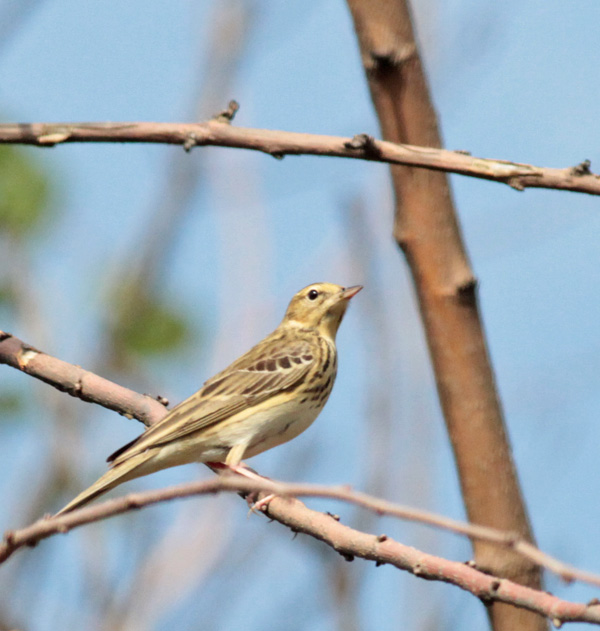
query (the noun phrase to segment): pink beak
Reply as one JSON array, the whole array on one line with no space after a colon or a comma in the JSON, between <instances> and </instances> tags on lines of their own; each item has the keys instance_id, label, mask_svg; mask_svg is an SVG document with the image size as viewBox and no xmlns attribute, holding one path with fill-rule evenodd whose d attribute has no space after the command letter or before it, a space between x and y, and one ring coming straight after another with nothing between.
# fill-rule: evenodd
<instances>
[{"instance_id":1,"label":"pink beak","mask_svg":"<svg viewBox=\"0 0 600 631\"><path fill-rule=\"evenodd\" d=\"M355 296L357 293L363 289L363 286L359 285L355 285L357 286L353 286L346 288L344 288L342 292L341 299L346 300L348 300Z\"/></svg>"}]
</instances>

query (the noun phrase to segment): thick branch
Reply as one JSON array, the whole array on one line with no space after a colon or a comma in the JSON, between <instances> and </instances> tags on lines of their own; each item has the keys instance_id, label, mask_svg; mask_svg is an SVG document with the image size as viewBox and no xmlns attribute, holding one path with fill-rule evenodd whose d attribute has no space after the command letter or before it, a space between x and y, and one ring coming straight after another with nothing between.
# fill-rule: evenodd
<instances>
[{"instance_id":1,"label":"thick branch","mask_svg":"<svg viewBox=\"0 0 600 631\"><path fill-rule=\"evenodd\" d=\"M48 147L63 143L86 142L121 142L177 144L188 150L196 146L219 146L241 148L264 152L278 158L288 155L317 155L357 159L417 167L469 176L507 184L518 190L529 188L546 188L600 195L600 176L592 173L588 161L569 168L549 168L507 161L474 157L462 152L376 140L364 134L349 138L270 130L235 127L219 118L203 123L189 124L138 122L106 123L28 123L0 125L0 143L25 144Z\"/></svg>"},{"instance_id":2,"label":"thick branch","mask_svg":"<svg viewBox=\"0 0 600 631\"><path fill-rule=\"evenodd\" d=\"M254 492L279 494L268 505L268 516L298 532L304 533L326 543L348 560L358 557L374 561L379 565L387 563L425 579L443 581L457 586L486 601L499 601L542 614L552 619L556 624L568 621L584 621L600 624L600 606L592 603L588 605L561 600L547 593L522 586L477 570L471 563L465 564L440 558L401 544L384 535L373 535L361 532L340 524L337 517L311 510L291 496L325 497L351 502L370 509L380 514L388 514L421 521L475 537L491 538L502 545L511 545L512 538L505 533L461 523L424 512L400 506L342 487L329 487L251 480L237 476L216 478L163 489L133 494L77 510L61 516L43 519L24 529L7 532L0 547L0 562L4 561L17 549L27 545L31 546L43 539L112 516L172 499L223 492ZM589 575L595 584L600 584L600 577ZM562 565L550 557L551 563Z\"/></svg>"},{"instance_id":3,"label":"thick branch","mask_svg":"<svg viewBox=\"0 0 600 631\"><path fill-rule=\"evenodd\" d=\"M446 174L403 166L391 166L391 172L396 202L394 235L407 260L414 282L433 366L440 400L456 461L469 521L513 532L532 542L533 538L512 457L477 304L476 281L468 261ZM441 148L442 144L436 116L413 30L408 0L348 0L372 97L384 138L389 141ZM474 547L477 565L492 573L538 589L542 586L539 568L510 551L476 540ZM488 610L494 631L541 631L547 628L544 619L494 603Z\"/></svg>"},{"instance_id":4,"label":"thick branch","mask_svg":"<svg viewBox=\"0 0 600 631\"><path fill-rule=\"evenodd\" d=\"M164 417L167 412L163 404L149 396L140 394L101 377L79 367L46 354L23 342L9 333L0 331L0 362L22 371L58 389L84 401L98 404L129 418L134 418L149 426Z\"/></svg>"}]
</instances>

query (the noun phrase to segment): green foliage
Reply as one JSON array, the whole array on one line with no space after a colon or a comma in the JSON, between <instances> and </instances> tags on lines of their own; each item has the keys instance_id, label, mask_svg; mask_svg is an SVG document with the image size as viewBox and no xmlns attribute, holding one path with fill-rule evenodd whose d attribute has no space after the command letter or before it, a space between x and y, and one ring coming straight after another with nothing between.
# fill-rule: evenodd
<instances>
[{"instance_id":1,"label":"green foliage","mask_svg":"<svg viewBox=\"0 0 600 631\"><path fill-rule=\"evenodd\" d=\"M0 393L0 415L3 417L14 416L19 414L23 409L23 400L21 395L15 391L7 390L2 390Z\"/></svg>"},{"instance_id":2,"label":"green foliage","mask_svg":"<svg viewBox=\"0 0 600 631\"><path fill-rule=\"evenodd\" d=\"M0 282L0 307L10 308L14 305L16 300L14 287L10 283L6 282Z\"/></svg>"},{"instance_id":3,"label":"green foliage","mask_svg":"<svg viewBox=\"0 0 600 631\"><path fill-rule=\"evenodd\" d=\"M136 289L128 291L123 288L119 293L113 321L113 333L117 342L121 346L120 354L130 352L145 356L150 356L174 352L180 350L190 338L191 328L183 313L172 304L154 294L150 295Z\"/></svg>"},{"instance_id":4,"label":"green foliage","mask_svg":"<svg viewBox=\"0 0 600 631\"><path fill-rule=\"evenodd\" d=\"M138 313L138 317L133 321L124 322L122 329L124 340L132 350L142 354L151 355L175 350L185 342L188 336L188 327L183 315L164 303L146 301Z\"/></svg>"},{"instance_id":5,"label":"green foliage","mask_svg":"<svg viewBox=\"0 0 600 631\"><path fill-rule=\"evenodd\" d=\"M5 231L20 237L30 234L39 224L49 206L50 188L48 177L37 163L21 149L8 145L0 145L0 231Z\"/></svg>"}]
</instances>

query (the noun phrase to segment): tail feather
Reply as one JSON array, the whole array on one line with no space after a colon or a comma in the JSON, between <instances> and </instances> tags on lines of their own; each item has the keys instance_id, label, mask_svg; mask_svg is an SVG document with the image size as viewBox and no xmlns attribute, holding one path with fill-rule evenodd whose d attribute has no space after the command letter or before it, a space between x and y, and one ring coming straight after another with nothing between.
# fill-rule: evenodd
<instances>
[{"instance_id":1,"label":"tail feather","mask_svg":"<svg viewBox=\"0 0 600 631\"><path fill-rule=\"evenodd\" d=\"M154 455L153 450L149 450L136 455L113 467L102 476L92 485L77 496L56 514L55 517L61 515L76 509L82 506L119 485L124 482L146 474L151 472L142 466L149 461Z\"/></svg>"}]
</instances>

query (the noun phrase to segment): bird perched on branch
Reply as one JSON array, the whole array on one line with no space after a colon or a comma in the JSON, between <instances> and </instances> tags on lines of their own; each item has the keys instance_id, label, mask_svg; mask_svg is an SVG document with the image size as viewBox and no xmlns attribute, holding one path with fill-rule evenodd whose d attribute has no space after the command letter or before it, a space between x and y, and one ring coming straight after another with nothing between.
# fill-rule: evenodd
<instances>
[{"instance_id":1,"label":"bird perched on branch","mask_svg":"<svg viewBox=\"0 0 600 631\"><path fill-rule=\"evenodd\" d=\"M294 296L281 323L273 332L224 370L208 380L200 390L176 406L160 421L109 457L110 469L90 487L79 495L60 511L59 515L73 510L126 481L170 467L193 462L201 462L245 475L251 475L241 461L288 441L297 436L313 423L329 397L337 372L336 334L351 298L361 290L361 285L345 288L331 283L315 283L303 289Z\"/></svg>"}]
</instances>

